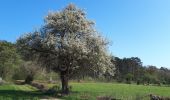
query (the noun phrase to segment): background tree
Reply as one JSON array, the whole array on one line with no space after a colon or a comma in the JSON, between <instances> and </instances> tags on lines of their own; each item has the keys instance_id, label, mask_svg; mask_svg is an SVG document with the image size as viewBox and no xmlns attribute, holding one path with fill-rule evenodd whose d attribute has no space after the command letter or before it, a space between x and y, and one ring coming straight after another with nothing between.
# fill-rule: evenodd
<instances>
[{"instance_id":1,"label":"background tree","mask_svg":"<svg viewBox=\"0 0 170 100\"><path fill-rule=\"evenodd\" d=\"M136 81L140 79L141 78L140 71L142 70L140 70L142 67L142 63L140 59L141 58L136 57L126 58L121 59L117 57L115 57L115 60L111 63L115 63L116 69L115 78L119 81L125 81L127 80L127 76L131 75L132 76L134 77L130 80L132 81Z\"/></svg>"},{"instance_id":2,"label":"background tree","mask_svg":"<svg viewBox=\"0 0 170 100\"><path fill-rule=\"evenodd\" d=\"M7 78L8 75L8 78L12 76L14 70L17 66L18 65L19 65L21 60L20 57L17 52L15 45L9 42L5 41L0 41L0 77L5 78Z\"/></svg>"},{"instance_id":3,"label":"background tree","mask_svg":"<svg viewBox=\"0 0 170 100\"><path fill-rule=\"evenodd\" d=\"M146 71L146 75L147 73L150 77L150 83L156 83L154 84L158 83L159 79L158 78L158 68L157 70L156 66L149 65L148 67L147 65Z\"/></svg>"},{"instance_id":4,"label":"background tree","mask_svg":"<svg viewBox=\"0 0 170 100\"><path fill-rule=\"evenodd\" d=\"M62 88L63 93L67 94L69 93L68 86L68 81L72 75L76 73L81 71L86 72L95 72L101 75L105 73L106 71L111 74L109 75L114 75L114 68L112 63L111 62L111 57L107 52L107 46L108 42L104 39L101 36L95 29L94 26L94 22L91 21L86 18L86 15L83 10L78 8L75 5L71 4L59 12L55 12L49 13L45 20L45 25L40 29L41 30L36 32L30 33L22 37L17 41L18 43L19 49L23 52L22 54L26 56L28 56L32 59L36 58L36 61L40 62L42 66L46 66L48 68L60 73Z\"/></svg>"},{"instance_id":5,"label":"background tree","mask_svg":"<svg viewBox=\"0 0 170 100\"><path fill-rule=\"evenodd\" d=\"M164 67L161 67L159 71L158 70L159 75L158 73L159 76L158 77L160 81L164 84L170 84L170 70Z\"/></svg>"}]
</instances>

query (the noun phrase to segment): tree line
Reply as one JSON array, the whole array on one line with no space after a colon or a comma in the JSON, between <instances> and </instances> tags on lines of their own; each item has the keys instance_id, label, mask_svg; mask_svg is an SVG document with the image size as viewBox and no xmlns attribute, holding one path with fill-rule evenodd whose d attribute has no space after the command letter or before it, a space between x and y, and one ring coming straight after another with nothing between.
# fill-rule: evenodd
<instances>
[{"instance_id":1,"label":"tree line","mask_svg":"<svg viewBox=\"0 0 170 100\"><path fill-rule=\"evenodd\" d=\"M115 74L114 78L119 82L128 82L126 83L136 82L138 84L162 84L160 83L165 84L170 84L170 71L169 69L165 67L161 67L159 68L155 66L151 65L145 66L142 65L142 63L141 59L137 57L125 58L121 59L117 57L115 57L112 61L115 65L116 68L115 73Z\"/></svg>"}]
</instances>

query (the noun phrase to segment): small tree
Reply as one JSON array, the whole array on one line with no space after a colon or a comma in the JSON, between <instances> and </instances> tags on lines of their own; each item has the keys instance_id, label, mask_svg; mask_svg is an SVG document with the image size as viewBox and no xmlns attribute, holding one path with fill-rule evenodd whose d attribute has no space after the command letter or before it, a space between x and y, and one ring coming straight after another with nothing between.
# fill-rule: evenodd
<instances>
[{"instance_id":1,"label":"small tree","mask_svg":"<svg viewBox=\"0 0 170 100\"><path fill-rule=\"evenodd\" d=\"M134 76L132 75L134 74L128 73L126 76L126 82L130 84Z\"/></svg>"},{"instance_id":2,"label":"small tree","mask_svg":"<svg viewBox=\"0 0 170 100\"><path fill-rule=\"evenodd\" d=\"M49 13L45 20L45 25L38 31L31 33L27 34L19 39L17 42L20 50L21 48L22 54L28 57L33 57L30 59L36 58L36 61L40 62L42 66L46 66L48 68L46 69L51 69L55 71L60 73L61 80L62 86L62 90L64 94L68 94L69 93L68 82L69 78L74 74L78 72L84 72L88 73L92 72L96 72L101 74L105 73L106 69L112 76L114 73L114 67L112 63L111 62L111 57L107 52L106 47L108 43L100 35L95 29L94 27L94 23L86 18L86 15L83 10L78 8L75 5L71 4L62 10L58 12Z\"/></svg>"}]
</instances>

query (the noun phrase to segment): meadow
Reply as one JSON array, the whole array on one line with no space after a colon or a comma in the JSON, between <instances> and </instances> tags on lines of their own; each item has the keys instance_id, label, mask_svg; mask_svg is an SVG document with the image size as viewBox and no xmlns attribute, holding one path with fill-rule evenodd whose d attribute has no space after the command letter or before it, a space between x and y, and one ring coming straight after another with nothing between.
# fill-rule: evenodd
<instances>
[{"instance_id":1,"label":"meadow","mask_svg":"<svg viewBox=\"0 0 170 100\"><path fill-rule=\"evenodd\" d=\"M130 84L111 83L79 83L73 82L69 84L72 86L72 91L70 95L62 97L62 98L59 99L70 100L96 100L96 97L101 96L109 96L123 100L149 100L149 94L153 94L163 96L170 96L170 87L160 86L149 86ZM51 95L47 95L41 92L37 89L29 85L19 85L10 84L6 85L1 85L0 88L0 100L38 100L41 98L51 97L49 96ZM55 85L56 84L48 84L49 87L51 87Z\"/></svg>"},{"instance_id":2,"label":"meadow","mask_svg":"<svg viewBox=\"0 0 170 100\"><path fill-rule=\"evenodd\" d=\"M111 96L115 98L117 98L123 100L149 100L149 94L153 94L163 96L170 96L170 87L158 86L147 86L141 85L129 84L107 83L71 83L71 84L73 88L72 90L73 92L70 96L64 97L64 99L69 100L80 100L84 98L88 98L88 100L96 100L96 97L99 96Z\"/></svg>"}]
</instances>

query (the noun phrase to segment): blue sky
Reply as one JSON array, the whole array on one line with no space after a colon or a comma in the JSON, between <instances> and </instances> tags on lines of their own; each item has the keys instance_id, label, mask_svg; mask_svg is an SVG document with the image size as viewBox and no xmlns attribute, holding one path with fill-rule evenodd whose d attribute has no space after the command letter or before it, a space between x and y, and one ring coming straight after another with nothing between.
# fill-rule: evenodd
<instances>
[{"instance_id":1,"label":"blue sky","mask_svg":"<svg viewBox=\"0 0 170 100\"><path fill-rule=\"evenodd\" d=\"M170 52L169 54L170 48L170 0L0 0L0 40L5 40L15 42L18 37L23 33L30 32L40 27L44 22L44 18L48 13L50 11L55 11L59 10L63 8L70 3L74 3L79 7L84 9L87 13L88 18L95 21L97 30L104 36L111 41L111 45L109 46L109 50L112 54L121 58L126 57L132 57L132 56L141 58L144 65L155 65L158 67L164 66L170 68Z\"/></svg>"}]
</instances>

